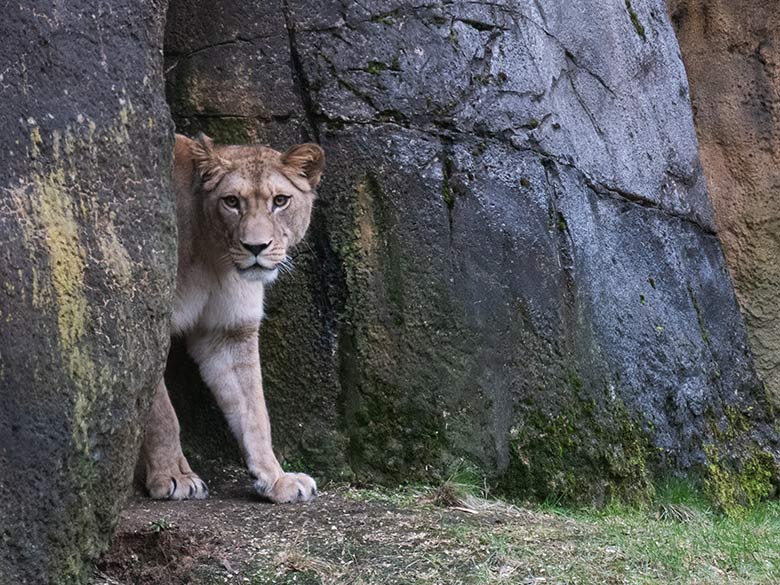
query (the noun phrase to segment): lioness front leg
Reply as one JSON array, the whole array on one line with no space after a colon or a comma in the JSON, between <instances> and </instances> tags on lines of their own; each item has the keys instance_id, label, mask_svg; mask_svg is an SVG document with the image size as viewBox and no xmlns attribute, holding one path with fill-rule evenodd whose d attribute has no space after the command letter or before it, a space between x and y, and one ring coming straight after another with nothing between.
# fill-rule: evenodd
<instances>
[{"instance_id":1,"label":"lioness front leg","mask_svg":"<svg viewBox=\"0 0 780 585\"><path fill-rule=\"evenodd\" d=\"M146 425L142 451L142 455L146 472L146 488L152 498L180 500L187 499L205 499L208 495L208 490L204 482L191 469L182 451L179 438L180 428L163 379L159 381Z\"/></svg>"},{"instance_id":2,"label":"lioness front leg","mask_svg":"<svg viewBox=\"0 0 780 585\"><path fill-rule=\"evenodd\" d=\"M262 387L257 325L236 330L220 332L194 333L187 337L188 351L199 365L203 380L208 384L240 445L249 471L255 479L254 486L257 493L276 503L305 502L316 497L316 483L310 476L300 473L284 473L272 449L270 422L264 399Z\"/></svg>"}]
</instances>

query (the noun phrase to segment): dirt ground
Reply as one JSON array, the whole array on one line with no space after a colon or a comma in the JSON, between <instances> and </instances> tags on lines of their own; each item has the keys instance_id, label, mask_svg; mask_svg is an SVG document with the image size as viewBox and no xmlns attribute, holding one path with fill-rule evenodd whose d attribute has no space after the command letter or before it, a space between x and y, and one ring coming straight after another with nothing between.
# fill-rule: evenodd
<instances>
[{"instance_id":1,"label":"dirt ground","mask_svg":"<svg viewBox=\"0 0 780 585\"><path fill-rule=\"evenodd\" d=\"M315 502L295 505L273 505L255 498L248 483L236 478L211 488L210 498L204 501L156 502L137 494L127 502L113 545L96 570L94 585L161 585L235 583L265 584L376 583L436 583L447 584L492 582L491 575L502 581L513 575L518 583L546 583L543 567L503 565L490 543L474 537L481 531L490 531L499 526L537 524L551 520L507 505L451 501L435 504L435 492L408 490L394 492L337 485L323 486Z\"/></svg>"},{"instance_id":2,"label":"dirt ground","mask_svg":"<svg viewBox=\"0 0 780 585\"><path fill-rule=\"evenodd\" d=\"M456 483L434 488L410 487L393 490L324 484L316 501L301 505L272 505L254 496L243 471L236 470L210 485L211 497L207 501L155 502L137 494L128 501L112 546L97 568L92 585L331 584L571 584L650 584L697 583L780 584L780 503L771 502L742 519L729 519L704 507L663 504L645 509L617 509L610 511L579 511L540 506L518 507L462 490Z\"/></svg>"}]
</instances>

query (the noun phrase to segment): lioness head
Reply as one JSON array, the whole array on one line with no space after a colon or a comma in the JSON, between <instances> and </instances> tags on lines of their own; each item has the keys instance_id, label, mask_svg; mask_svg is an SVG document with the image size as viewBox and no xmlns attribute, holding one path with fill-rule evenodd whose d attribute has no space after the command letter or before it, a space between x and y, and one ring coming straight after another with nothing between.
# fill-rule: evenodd
<instances>
[{"instance_id":1,"label":"lioness head","mask_svg":"<svg viewBox=\"0 0 780 585\"><path fill-rule=\"evenodd\" d=\"M235 146L215 145L211 139L202 134L196 140L190 141L189 145L195 168L200 177L200 193L203 217L215 249L211 251L223 262L228 263L244 278L269 283L277 277L279 267L286 261L289 250L302 239L308 227L315 194L324 166L324 153L318 145L308 143L295 146L283 153L261 145Z\"/></svg>"}]
</instances>

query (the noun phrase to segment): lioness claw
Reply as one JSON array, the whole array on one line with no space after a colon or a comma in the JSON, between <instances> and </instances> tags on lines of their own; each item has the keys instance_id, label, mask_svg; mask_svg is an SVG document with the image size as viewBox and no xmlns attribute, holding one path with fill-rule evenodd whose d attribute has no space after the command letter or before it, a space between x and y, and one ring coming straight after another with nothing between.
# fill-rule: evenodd
<instances>
[{"instance_id":1,"label":"lioness claw","mask_svg":"<svg viewBox=\"0 0 780 585\"><path fill-rule=\"evenodd\" d=\"M258 494L266 498L275 503L292 503L307 502L313 500L317 495L317 490L315 481L308 475L301 473L285 473L276 481L270 489L264 489L264 485L259 482L255 482L255 488Z\"/></svg>"},{"instance_id":2,"label":"lioness claw","mask_svg":"<svg viewBox=\"0 0 780 585\"><path fill-rule=\"evenodd\" d=\"M177 501L191 499L206 499L209 494L206 484L194 472L189 474L163 475L158 475L147 481L147 488L150 494L153 499L167 499Z\"/></svg>"}]
</instances>

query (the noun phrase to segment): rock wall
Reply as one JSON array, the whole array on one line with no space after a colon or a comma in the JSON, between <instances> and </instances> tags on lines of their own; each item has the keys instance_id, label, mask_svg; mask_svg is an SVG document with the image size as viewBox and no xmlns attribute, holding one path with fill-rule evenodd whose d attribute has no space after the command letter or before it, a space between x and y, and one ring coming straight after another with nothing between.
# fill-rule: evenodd
<instances>
[{"instance_id":1,"label":"rock wall","mask_svg":"<svg viewBox=\"0 0 780 585\"><path fill-rule=\"evenodd\" d=\"M224 142L267 141L280 149L301 138L319 140L329 158L313 228L296 258L297 272L274 287L261 337L265 381L277 448L283 456L322 475L384 481L436 481L460 465L473 466L510 494L603 503L608 497L647 497L656 479L677 472L701 479L714 498L729 507L751 502L774 491L777 439L763 387L755 376L744 329L716 234L698 154L684 69L664 2L461 2L418 4L403 1L223 2L218 9L203 0L173 1L166 30L167 93L178 128L190 133L203 129ZM219 416L191 394L192 365L181 357L168 371L185 423L216 425Z\"/></svg>"},{"instance_id":2,"label":"rock wall","mask_svg":"<svg viewBox=\"0 0 780 585\"><path fill-rule=\"evenodd\" d=\"M162 371L168 343L167 329L175 266L175 228L169 182L173 130L162 90L163 3L79 0L64 6L59 2L5 2L0 57L0 117L4 126L0 142L3 171L0 175L0 464L0 582L5 584L84 583L89 575L88 562L104 550L128 488L140 437L140 416Z\"/></svg>"},{"instance_id":3,"label":"rock wall","mask_svg":"<svg viewBox=\"0 0 780 585\"><path fill-rule=\"evenodd\" d=\"M738 2L687 0L670 0L669 7L692 88L692 102L703 164L728 265L747 324L750 342L757 368L776 404L780 401L780 231L780 33L780 11L775 4L752 0Z\"/></svg>"}]
</instances>

